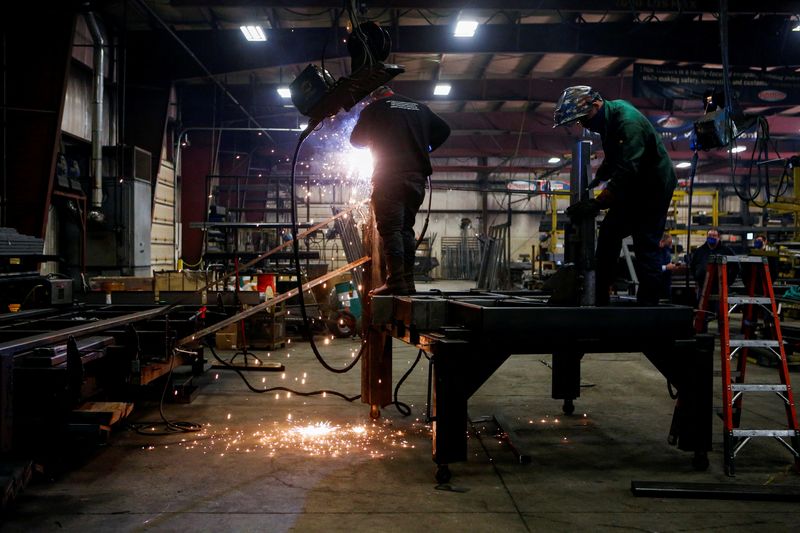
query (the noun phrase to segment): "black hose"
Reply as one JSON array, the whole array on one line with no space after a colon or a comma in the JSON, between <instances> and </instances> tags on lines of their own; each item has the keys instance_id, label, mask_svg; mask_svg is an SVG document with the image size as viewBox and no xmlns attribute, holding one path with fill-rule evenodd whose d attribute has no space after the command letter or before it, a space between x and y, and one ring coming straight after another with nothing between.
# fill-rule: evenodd
<instances>
[{"instance_id":1,"label":"black hose","mask_svg":"<svg viewBox=\"0 0 800 533\"><path fill-rule=\"evenodd\" d=\"M296 237L298 233L297 208L297 200L295 192L296 176L296 164L302 144L318 124L312 120L301 134L298 140L294 153L291 166L290 182L291 188L291 222L294 239L292 243L294 270L297 279L298 297L304 328L308 336L310 345L315 356L322 366L328 371L339 374L343 374L353 369L361 357L367 344L363 343L358 355L350 364L342 368L335 368L326 362L319 350L314 339L312 330L309 325L309 319L304 299L301 267L299 253L299 241Z\"/></svg>"},{"instance_id":2,"label":"black hose","mask_svg":"<svg viewBox=\"0 0 800 533\"><path fill-rule=\"evenodd\" d=\"M423 227L415 245L415 249L419 247L424 238L427 231L430 216L431 212L432 196L432 185L431 176L428 176L427 179L429 194L428 205L427 212Z\"/></svg>"},{"instance_id":3,"label":"black hose","mask_svg":"<svg viewBox=\"0 0 800 533\"><path fill-rule=\"evenodd\" d=\"M185 433L198 432L202 430L202 425L193 422L181 421L172 421L167 418L164 412L164 406L166 395L174 368L175 357L175 353L173 350L170 360L170 365L160 399L159 404L159 413L161 420L160 422L147 422L131 423L127 425L134 431L139 434L151 436L159 436L170 435L176 433ZM157 426L163 426L165 430L159 431L154 431ZM151 431L145 431L150 427Z\"/></svg>"},{"instance_id":4,"label":"black hose","mask_svg":"<svg viewBox=\"0 0 800 533\"><path fill-rule=\"evenodd\" d=\"M352 402L360 399L361 395L349 396L337 391L328 389L323 389L305 392L281 386L260 389L252 386L240 369L230 364L230 363L219 357L214 348L210 343L206 343L214 358L227 368L235 371L250 390L256 393L266 393L278 391L282 391L289 392L296 395L305 397L309 396L322 395L328 394L339 397L349 402Z\"/></svg>"},{"instance_id":5,"label":"black hose","mask_svg":"<svg viewBox=\"0 0 800 533\"><path fill-rule=\"evenodd\" d=\"M408 405L398 400L398 393L401 386L410 375L420 360L425 351L420 349L415 360L409 368L400 379L395 387L393 394L393 404L402 416L407 416L411 414L411 410Z\"/></svg>"}]
</instances>

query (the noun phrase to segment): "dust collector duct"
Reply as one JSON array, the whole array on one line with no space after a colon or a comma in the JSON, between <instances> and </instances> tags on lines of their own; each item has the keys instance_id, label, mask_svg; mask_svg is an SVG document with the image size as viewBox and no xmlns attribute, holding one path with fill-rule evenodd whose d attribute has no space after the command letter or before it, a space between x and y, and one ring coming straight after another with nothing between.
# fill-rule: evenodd
<instances>
[{"instance_id":1,"label":"dust collector duct","mask_svg":"<svg viewBox=\"0 0 800 533\"><path fill-rule=\"evenodd\" d=\"M106 218L102 211L103 191L102 142L103 114L104 88L105 54L105 41L93 12L87 12L84 16L85 20L94 42L94 71L92 113L92 161L91 159L93 181L91 207L89 214L89 219L94 222L101 222Z\"/></svg>"}]
</instances>

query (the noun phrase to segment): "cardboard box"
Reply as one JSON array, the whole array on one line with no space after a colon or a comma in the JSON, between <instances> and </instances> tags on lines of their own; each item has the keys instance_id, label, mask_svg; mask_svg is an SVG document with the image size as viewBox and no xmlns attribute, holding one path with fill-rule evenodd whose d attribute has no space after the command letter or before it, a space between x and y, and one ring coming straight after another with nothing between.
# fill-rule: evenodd
<instances>
[{"instance_id":1,"label":"cardboard box","mask_svg":"<svg viewBox=\"0 0 800 533\"><path fill-rule=\"evenodd\" d=\"M198 290L207 284L207 278L205 272L195 271L164 271L154 272L154 284L156 292L169 292L182 291L193 292Z\"/></svg>"},{"instance_id":2,"label":"cardboard box","mask_svg":"<svg viewBox=\"0 0 800 533\"><path fill-rule=\"evenodd\" d=\"M217 349L235 350L238 348L237 341L237 333L223 333L217 332L215 337Z\"/></svg>"}]
</instances>

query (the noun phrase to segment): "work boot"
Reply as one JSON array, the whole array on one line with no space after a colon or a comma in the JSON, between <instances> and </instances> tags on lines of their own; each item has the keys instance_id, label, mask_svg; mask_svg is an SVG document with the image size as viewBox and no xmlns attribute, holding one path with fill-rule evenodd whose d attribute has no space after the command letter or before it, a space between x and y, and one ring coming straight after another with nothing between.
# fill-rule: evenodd
<instances>
[{"instance_id":1,"label":"work boot","mask_svg":"<svg viewBox=\"0 0 800 533\"><path fill-rule=\"evenodd\" d=\"M404 295L408 294L404 274L404 264L402 256L387 256L386 259L389 272L385 284L370 291L370 296Z\"/></svg>"},{"instance_id":2,"label":"work boot","mask_svg":"<svg viewBox=\"0 0 800 533\"><path fill-rule=\"evenodd\" d=\"M404 280L406 287L407 294L412 295L416 293L415 283L414 276L414 266L415 258L412 257L410 261L405 259L404 264Z\"/></svg>"}]
</instances>

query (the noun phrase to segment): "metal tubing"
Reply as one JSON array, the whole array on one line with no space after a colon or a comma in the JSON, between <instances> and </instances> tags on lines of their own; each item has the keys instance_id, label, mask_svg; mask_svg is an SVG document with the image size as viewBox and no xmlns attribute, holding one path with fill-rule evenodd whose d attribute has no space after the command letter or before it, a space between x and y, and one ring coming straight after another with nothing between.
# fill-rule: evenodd
<instances>
[{"instance_id":1,"label":"metal tubing","mask_svg":"<svg viewBox=\"0 0 800 533\"><path fill-rule=\"evenodd\" d=\"M595 306L596 289L595 270L595 234L596 224L594 219L590 218L579 223L574 229L577 233L574 239L567 239L565 245L571 244L572 249L567 260L575 264L582 279L582 289L579 304L583 306ZM572 204L588 199L591 195L588 186L591 169L591 141L579 140L573 148L571 179L570 187Z\"/></svg>"},{"instance_id":2,"label":"metal tubing","mask_svg":"<svg viewBox=\"0 0 800 533\"><path fill-rule=\"evenodd\" d=\"M737 500L774 501L796 502L800 501L800 489L794 486L778 485L746 485L730 483L702 483L680 482L631 481L631 491L635 496L644 497L671 498L704 499Z\"/></svg>"},{"instance_id":3,"label":"metal tubing","mask_svg":"<svg viewBox=\"0 0 800 533\"><path fill-rule=\"evenodd\" d=\"M92 201L92 207L95 213L95 218L102 217L100 213L103 198L102 181L103 176L102 161L102 146L104 90L105 49L106 43L93 12L88 12L84 16L94 42L94 67L92 129L91 139L92 145L92 170L93 174Z\"/></svg>"}]
</instances>

